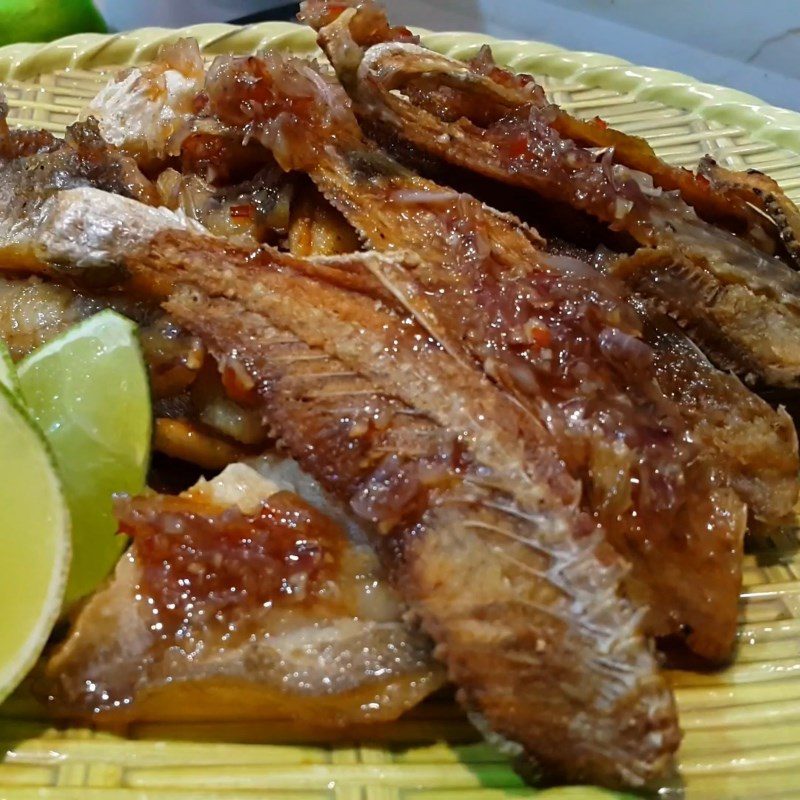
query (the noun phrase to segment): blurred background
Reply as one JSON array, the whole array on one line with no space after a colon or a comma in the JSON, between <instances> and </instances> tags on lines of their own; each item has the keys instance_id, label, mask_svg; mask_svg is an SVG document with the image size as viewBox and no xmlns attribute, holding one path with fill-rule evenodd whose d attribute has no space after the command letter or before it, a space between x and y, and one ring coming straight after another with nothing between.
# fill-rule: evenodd
<instances>
[{"instance_id":1,"label":"blurred background","mask_svg":"<svg viewBox=\"0 0 800 800\"><path fill-rule=\"evenodd\" d=\"M775 104L800 110L800 0L580 0L384 0L395 21L434 29L469 30L506 38L537 39L572 49L609 53L641 64L684 72L708 82L731 86ZM179 26L212 21L245 22L293 18L298 5L280 0L93 0L28 0L0 0L0 40L43 40L79 30L121 30L148 25Z\"/></svg>"}]
</instances>

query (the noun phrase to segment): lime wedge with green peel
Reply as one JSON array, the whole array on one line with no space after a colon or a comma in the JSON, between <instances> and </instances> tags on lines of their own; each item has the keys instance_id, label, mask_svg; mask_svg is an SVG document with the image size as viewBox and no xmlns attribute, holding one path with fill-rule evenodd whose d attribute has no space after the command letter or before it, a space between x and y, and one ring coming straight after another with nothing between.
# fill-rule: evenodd
<instances>
[{"instance_id":1,"label":"lime wedge with green peel","mask_svg":"<svg viewBox=\"0 0 800 800\"><path fill-rule=\"evenodd\" d=\"M124 545L112 513L113 492L137 493L143 490L150 451L151 409L148 376L133 323L112 311L104 311L80 323L24 358L17 366L22 398L44 434L54 454L72 519L73 557L65 600L67 604L93 590L114 565Z\"/></svg>"},{"instance_id":2,"label":"lime wedge with green peel","mask_svg":"<svg viewBox=\"0 0 800 800\"><path fill-rule=\"evenodd\" d=\"M9 351L4 342L0 338L0 384L8 389L12 395L19 398L19 385L15 367Z\"/></svg>"},{"instance_id":3,"label":"lime wedge with green peel","mask_svg":"<svg viewBox=\"0 0 800 800\"><path fill-rule=\"evenodd\" d=\"M4 386L0 386L0 441L3 445L0 460L0 604L4 619L0 627L0 703L17 686L38 657L61 610L70 561L70 518L51 454L41 433L19 403Z\"/></svg>"},{"instance_id":4,"label":"lime wedge with green peel","mask_svg":"<svg viewBox=\"0 0 800 800\"><path fill-rule=\"evenodd\" d=\"M0 44L7 44L15 42L36 42L47 41L71 34L85 32L103 32L107 30L104 20L91 0L0 0Z\"/></svg>"}]
</instances>

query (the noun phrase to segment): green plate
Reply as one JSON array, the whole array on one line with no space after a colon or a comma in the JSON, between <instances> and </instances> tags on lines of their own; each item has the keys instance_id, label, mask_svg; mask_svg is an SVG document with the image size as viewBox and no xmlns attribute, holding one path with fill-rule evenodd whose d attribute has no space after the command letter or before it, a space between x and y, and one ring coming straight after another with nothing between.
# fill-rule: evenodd
<instances>
[{"instance_id":1,"label":"green plate","mask_svg":"<svg viewBox=\"0 0 800 800\"><path fill-rule=\"evenodd\" d=\"M349 741L319 742L287 725L265 722L152 723L123 726L112 732L54 728L23 693L0 706L0 797L4 800L47 800L239 800L259 798L305 800L495 800L535 796L542 800L623 797L582 787L538 791L523 785L504 757L480 741L452 702L431 700L394 725L368 729ZM709 798L800 798L800 542L795 532L776 535L763 551L746 556L739 651L733 667L715 674L672 673L685 735L676 779L661 797ZM777 179L796 202L800 199L800 116L732 90L702 84L680 74L639 67L605 55L569 52L544 43L491 41L499 62L538 75L557 103L581 116L602 115L610 124L648 138L663 158L691 167L707 152L733 169L762 169ZM109 36L86 34L43 45L15 45L0 49L0 73L11 107L11 122L62 132L105 79L104 72L152 58L161 43L185 35L196 36L206 54L248 53L269 45L308 55L317 51L312 32L285 22L244 27L211 24L182 30L148 29ZM426 33L426 44L457 57L471 56L488 37L472 34Z\"/></svg>"}]
</instances>

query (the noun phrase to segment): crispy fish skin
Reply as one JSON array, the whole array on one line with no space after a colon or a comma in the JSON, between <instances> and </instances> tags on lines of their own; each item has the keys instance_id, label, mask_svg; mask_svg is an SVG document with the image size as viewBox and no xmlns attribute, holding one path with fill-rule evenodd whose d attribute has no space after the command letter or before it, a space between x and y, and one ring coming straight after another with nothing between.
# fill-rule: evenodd
<instances>
[{"instance_id":1,"label":"crispy fish skin","mask_svg":"<svg viewBox=\"0 0 800 800\"><path fill-rule=\"evenodd\" d=\"M207 84L208 108L226 124L243 126L273 149L284 168L307 170L323 193L379 251L406 248L419 257L414 265L395 259L365 261L386 292L455 358L484 372L518 400L551 433L553 443L573 476L583 481L583 506L599 520L613 544L634 566L626 584L629 594L650 607L647 630L658 635L684 635L694 650L713 660L727 659L733 641L740 576L739 563L746 518L744 505L718 473L718 459L696 451L676 405L660 391L648 346L641 339L640 320L615 287L587 265L548 256L536 247L542 240L519 221L484 206L475 199L415 176L364 140L341 92L304 62L275 57L220 60L212 66Z\"/></svg>"},{"instance_id":2,"label":"crispy fish skin","mask_svg":"<svg viewBox=\"0 0 800 800\"><path fill-rule=\"evenodd\" d=\"M758 209L772 220L789 257L793 261L795 268L800 267L800 209L789 199L775 180L756 170L738 172L727 169L716 163L709 155L700 160L699 174L708 181L713 188L725 197L738 196L744 202Z\"/></svg>"},{"instance_id":3,"label":"crispy fish skin","mask_svg":"<svg viewBox=\"0 0 800 800\"><path fill-rule=\"evenodd\" d=\"M651 305L643 315L645 322L644 335L656 355L654 362L660 386L665 393L680 403L681 410L701 451L715 451L726 463L732 486L747 502L754 517L768 526L786 524L791 519L798 495L797 476L799 470L797 433L792 419L782 406L773 411L763 398L745 389L736 375L716 369L704 354L669 317Z\"/></svg>"},{"instance_id":4,"label":"crispy fish skin","mask_svg":"<svg viewBox=\"0 0 800 800\"><path fill-rule=\"evenodd\" d=\"M0 202L4 211L0 223L0 239L5 267L30 269L41 263L37 250L39 237L46 236L49 223L59 213L52 208L59 192L69 188L90 187L106 190L106 198L129 197L150 205L157 204L157 190L140 171L133 159L118 151L103 140L94 121L90 120L70 126L65 139L51 148L23 154L9 160L0 160ZM76 250L80 253L80 267L91 260L91 253L85 248L86 240L81 239L80 221L75 219Z\"/></svg>"},{"instance_id":5,"label":"crispy fish skin","mask_svg":"<svg viewBox=\"0 0 800 800\"><path fill-rule=\"evenodd\" d=\"M796 354L797 319L795 310L763 294L752 292L743 283L722 281L714 273L699 266L695 260L670 247L640 248L631 256L621 258L611 266L609 271L646 299L649 305L670 315L720 369L736 372L746 383L788 387L796 384Z\"/></svg>"},{"instance_id":6,"label":"crispy fish skin","mask_svg":"<svg viewBox=\"0 0 800 800\"><path fill-rule=\"evenodd\" d=\"M734 352L749 356L736 362L736 370L748 377L754 369L757 379L782 386L800 386L800 278L789 266L724 230L705 223L679 195L654 188L652 177L614 162L610 152L598 160L592 152L561 136L552 121L559 114L542 105L541 90L528 80L520 80L498 69L488 69L485 64L470 65L440 56L400 37L378 41L362 32L378 30L375 21L368 25L361 17L372 20L379 15L373 2L350 8L320 32L320 40L361 114L429 155L500 181L521 186L594 216L615 229L627 232L641 245L672 248L676 261L690 261L693 274L707 273L724 284L739 284L759 302L779 306L789 323L768 354L751 332L757 321L746 327L730 326L724 330ZM670 302L656 284L649 289L665 304ZM329 17L318 12L310 15L312 23ZM693 285L687 279L683 289L690 294Z\"/></svg>"},{"instance_id":7,"label":"crispy fish skin","mask_svg":"<svg viewBox=\"0 0 800 800\"><path fill-rule=\"evenodd\" d=\"M5 269L10 272L47 272L52 265L61 265L74 272L92 270L91 275L106 280L110 277L103 268L114 268L123 253L147 235L151 236L166 228L193 231L198 234L207 233L202 226L179 211L175 212L163 207L154 207L129 202L128 198L85 185L73 189L63 190L48 189L31 191L30 196L34 211L26 216L24 202L17 200L6 206L7 211L0 221L0 251ZM109 207L97 226L86 226L83 220L95 212L94 203L104 201Z\"/></svg>"},{"instance_id":8,"label":"crispy fish skin","mask_svg":"<svg viewBox=\"0 0 800 800\"><path fill-rule=\"evenodd\" d=\"M319 729L394 719L443 683L443 671L431 661L428 639L402 622L402 607L378 570L376 556L364 545L348 539L343 530L311 504L243 464L233 464L211 481L202 481L180 497L157 495L117 498L115 505L122 531L133 536L133 544L120 561L111 579L82 607L65 642L49 657L36 682L51 714L103 725L134 721L232 718L287 719ZM204 698L198 706L188 702L194 695Z\"/></svg>"},{"instance_id":9,"label":"crispy fish skin","mask_svg":"<svg viewBox=\"0 0 800 800\"><path fill-rule=\"evenodd\" d=\"M481 436L481 430L502 431L509 423L486 406L464 431L464 409L475 409L475 400L441 377L441 398L425 397L425 408L453 421L452 426L439 426L418 402L409 407L383 388L398 386L416 343L404 337L405 323L398 317L390 334L400 344L398 370L373 381L390 361L375 358L375 349L340 350L360 371L271 323L283 300L289 279L302 291L320 269L267 249L256 255L189 232L167 231L150 240L145 230L137 252L129 235L117 249L117 237L102 238L110 257L122 260L128 278L122 290L164 304L171 317L201 339L226 370L245 368L257 385L272 432L307 471L382 532L377 545L412 611L436 640L451 677L460 683L464 705L483 715L492 729L517 742L554 774L612 785L640 785L665 773L679 738L673 701L639 628L640 615L618 592L625 566L595 531L595 524L576 507L574 483L545 452L529 459L519 445L510 469L492 469L477 455L500 459L492 437ZM94 203L83 219L88 230L103 229L104 204ZM380 308L380 301L360 291L358 309ZM466 573L474 583L475 593L462 591ZM307 334L318 322L297 317ZM356 300L339 287L345 309ZM357 319L348 311L347 324L360 326L368 317ZM443 375L463 375L463 371L451 366ZM436 342L424 343L431 356L437 352ZM438 366L445 368L445 353L439 349ZM60 252L58 240L50 238L47 245ZM328 336L327 345L348 346ZM374 332L388 321L381 313ZM456 573L460 583L444 586ZM321 290L333 291L317 277Z\"/></svg>"}]
</instances>

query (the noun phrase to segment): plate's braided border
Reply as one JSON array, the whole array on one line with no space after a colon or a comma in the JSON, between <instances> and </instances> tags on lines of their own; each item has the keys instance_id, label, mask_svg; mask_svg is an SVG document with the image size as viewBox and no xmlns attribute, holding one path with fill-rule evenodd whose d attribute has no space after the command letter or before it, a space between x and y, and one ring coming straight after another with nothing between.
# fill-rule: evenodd
<instances>
[{"instance_id":1,"label":"plate's braided border","mask_svg":"<svg viewBox=\"0 0 800 800\"><path fill-rule=\"evenodd\" d=\"M425 44L438 51L461 58L473 55L481 44L491 43L497 60L515 69L627 94L639 99L691 111L705 120L739 127L753 137L800 154L800 113L768 105L753 96L731 89L704 83L677 72L636 66L622 59L595 53L570 51L542 42L501 40L475 33L422 33ZM299 54L317 53L313 31L293 23L268 22L244 27L222 24L205 24L178 29L148 28L113 35L79 34L44 44L16 44L0 48L0 80L29 80L38 74L73 67L90 68L110 67L150 60L160 44L184 36L196 37L206 53L248 53L267 46L290 50Z\"/></svg>"}]
</instances>

